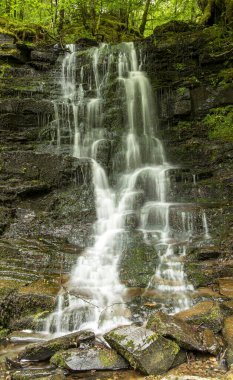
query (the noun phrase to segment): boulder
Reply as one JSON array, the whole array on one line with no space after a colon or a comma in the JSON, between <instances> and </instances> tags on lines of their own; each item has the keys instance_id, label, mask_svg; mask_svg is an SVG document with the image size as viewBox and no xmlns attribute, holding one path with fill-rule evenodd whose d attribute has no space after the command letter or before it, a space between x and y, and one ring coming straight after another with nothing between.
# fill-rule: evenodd
<instances>
[{"instance_id":1,"label":"boulder","mask_svg":"<svg viewBox=\"0 0 233 380\"><path fill-rule=\"evenodd\" d=\"M228 317L224 320L224 325L222 333L223 333L223 336L227 344L226 357L228 367L230 367L232 364L233 366L233 315Z\"/></svg>"},{"instance_id":2,"label":"boulder","mask_svg":"<svg viewBox=\"0 0 233 380\"><path fill-rule=\"evenodd\" d=\"M217 302L209 301L204 301L197 304L191 308L187 310L179 312L175 316L180 319L188 323L189 324L193 324L209 328L215 333L219 332L222 328L223 320L223 316L219 305Z\"/></svg>"},{"instance_id":3,"label":"boulder","mask_svg":"<svg viewBox=\"0 0 233 380\"><path fill-rule=\"evenodd\" d=\"M166 314L162 312L158 312L152 315L151 315L147 323L146 327L151 330L165 337L175 340L177 344L181 347L185 349L192 350L197 350L203 352L209 352L213 354L217 354L220 350L219 344L212 331L208 329L199 329L175 317Z\"/></svg>"},{"instance_id":4,"label":"boulder","mask_svg":"<svg viewBox=\"0 0 233 380\"><path fill-rule=\"evenodd\" d=\"M179 346L173 341L169 340L146 328L133 325L129 326L123 326L115 329L104 335L105 340L120 354L127 360L134 369L137 369L143 373L149 375L154 375L163 373L173 366L173 364L180 350Z\"/></svg>"},{"instance_id":5,"label":"boulder","mask_svg":"<svg viewBox=\"0 0 233 380\"><path fill-rule=\"evenodd\" d=\"M102 346L97 346L87 349L72 349L65 351L61 351L55 354L51 359L51 363L62 368L73 371L99 370L109 370L128 369L129 365L122 357L117 354L115 350Z\"/></svg>"},{"instance_id":6,"label":"boulder","mask_svg":"<svg viewBox=\"0 0 233 380\"><path fill-rule=\"evenodd\" d=\"M29 345L19 354L18 359L20 360L43 361L51 358L57 351L64 350L72 348L77 348L80 344L84 342L92 344L95 338L94 333L89 331L82 331L73 333L57 338L48 341L43 343L37 344L33 344Z\"/></svg>"}]
</instances>

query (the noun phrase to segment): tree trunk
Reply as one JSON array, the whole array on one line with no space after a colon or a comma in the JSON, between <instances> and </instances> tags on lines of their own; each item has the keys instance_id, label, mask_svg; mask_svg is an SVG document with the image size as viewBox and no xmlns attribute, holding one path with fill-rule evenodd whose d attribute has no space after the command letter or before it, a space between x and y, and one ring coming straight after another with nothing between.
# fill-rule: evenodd
<instances>
[{"instance_id":1,"label":"tree trunk","mask_svg":"<svg viewBox=\"0 0 233 380\"><path fill-rule=\"evenodd\" d=\"M64 24L65 10L63 7L59 12L59 23L58 28L58 32L60 35L63 29Z\"/></svg>"},{"instance_id":2,"label":"tree trunk","mask_svg":"<svg viewBox=\"0 0 233 380\"><path fill-rule=\"evenodd\" d=\"M203 15L200 20L202 24L209 25L217 24L219 23L227 25L232 25L233 21L233 0L197 0L199 8L203 11Z\"/></svg>"},{"instance_id":3,"label":"tree trunk","mask_svg":"<svg viewBox=\"0 0 233 380\"><path fill-rule=\"evenodd\" d=\"M143 36L144 33L147 21L148 14L150 5L151 4L151 0L146 0L145 6L142 18L142 20L141 24L139 28L140 34L142 34Z\"/></svg>"}]
</instances>

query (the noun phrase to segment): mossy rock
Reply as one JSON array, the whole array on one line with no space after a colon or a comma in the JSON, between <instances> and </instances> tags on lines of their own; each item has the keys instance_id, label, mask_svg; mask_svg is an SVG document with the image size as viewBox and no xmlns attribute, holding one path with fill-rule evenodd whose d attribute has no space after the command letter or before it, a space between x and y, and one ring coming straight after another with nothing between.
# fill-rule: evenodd
<instances>
[{"instance_id":1,"label":"mossy rock","mask_svg":"<svg viewBox=\"0 0 233 380\"><path fill-rule=\"evenodd\" d=\"M203 330L202 328L199 329L195 327L176 317L171 316L166 314L162 312L158 312L151 315L147 323L146 327L165 337L175 340L178 345L184 349L201 351L202 352L208 352L212 354L217 354L220 350L220 346L212 331L207 329Z\"/></svg>"},{"instance_id":2,"label":"mossy rock","mask_svg":"<svg viewBox=\"0 0 233 380\"><path fill-rule=\"evenodd\" d=\"M83 341L91 345L94 340L95 336L93 332L87 331L82 331L73 333L57 338L48 341L43 343L37 344L32 344L27 346L18 356L19 360L42 361L49 359L57 352L62 350L66 350L70 348L75 348L79 346Z\"/></svg>"},{"instance_id":3,"label":"mossy rock","mask_svg":"<svg viewBox=\"0 0 233 380\"><path fill-rule=\"evenodd\" d=\"M132 326L125 326L117 328L104 335L105 340L121 355L127 360L134 369L137 369L143 373L149 375L154 375L164 373L170 368L171 368L180 350L179 346L173 341L164 338L160 335L143 327L131 325Z\"/></svg>"},{"instance_id":4,"label":"mossy rock","mask_svg":"<svg viewBox=\"0 0 233 380\"><path fill-rule=\"evenodd\" d=\"M166 33L171 33L169 32L175 33L179 33L186 32L191 30L191 26L183 21L169 21L169 22L162 25L158 26L154 29L153 35L158 36L160 36Z\"/></svg>"},{"instance_id":5,"label":"mossy rock","mask_svg":"<svg viewBox=\"0 0 233 380\"><path fill-rule=\"evenodd\" d=\"M188 324L192 324L208 328L214 332L217 333L222 329L223 325L223 316L219 305L217 302L209 301L204 301L197 304L188 310L182 311L176 314L175 317L180 319L188 323Z\"/></svg>"},{"instance_id":6,"label":"mossy rock","mask_svg":"<svg viewBox=\"0 0 233 380\"><path fill-rule=\"evenodd\" d=\"M130 236L126 239L125 244L120 261L119 265L120 269L120 278L122 282L126 285L130 287L146 287L148 284L155 271L156 266L158 262L158 254L155 248L151 245L145 243L142 236L138 231L134 232L130 231Z\"/></svg>"},{"instance_id":7,"label":"mossy rock","mask_svg":"<svg viewBox=\"0 0 233 380\"><path fill-rule=\"evenodd\" d=\"M59 367L72 371L100 370L109 370L128 369L129 365L122 357L117 354L115 350L104 347L104 346L99 345L88 349L73 349L65 351L61 351L55 354L51 359L51 363Z\"/></svg>"}]
</instances>

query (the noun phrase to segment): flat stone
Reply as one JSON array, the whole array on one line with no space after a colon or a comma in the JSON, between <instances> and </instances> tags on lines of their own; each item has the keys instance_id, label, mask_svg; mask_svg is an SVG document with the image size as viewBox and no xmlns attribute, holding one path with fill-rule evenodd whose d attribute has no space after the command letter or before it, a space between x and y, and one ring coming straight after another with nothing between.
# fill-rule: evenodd
<instances>
[{"instance_id":1,"label":"flat stone","mask_svg":"<svg viewBox=\"0 0 233 380\"><path fill-rule=\"evenodd\" d=\"M219 352L220 348L219 344L212 331L208 329L203 329L192 326L180 319L166 314L162 312L158 312L152 315L151 315L147 323L146 327L165 337L169 338L174 339L179 346L185 349L193 350L197 350L203 352L209 352L213 354L217 354Z\"/></svg>"},{"instance_id":2,"label":"flat stone","mask_svg":"<svg viewBox=\"0 0 233 380\"><path fill-rule=\"evenodd\" d=\"M222 328L223 321L223 317L218 303L211 301L204 301L197 304L191 308L187 310L179 312L174 316L190 324L193 324L209 328L215 333L219 332Z\"/></svg>"},{"instance_id":3,"label":"flat stone","mask_svg":"<svg viewBox=\"0 0 233 380\"><path fill-rule=\"evenodd\" d=\"M129 365L115 350L102 346L98 346L88 349L73 349L56 353L51 359L51 363L57 366L73 371L101 370L111 370L128 369Z\"/></svg>"},{"instance_id":4,"label":"flat stone","mask_svg":"<svg viewBox=\"0 0 233 380\"><path fill-rule=\"evenodd\" d=\"M231 298L233 298L233 277L228 277L230 278L221 278L217 281L219 281L219 290L221 295Z\"/></svg>"},{"instance_id":5,"label":"flat stone","mask_svg":"<svg viewBox=\"0 0 233 380\"><path fill-rule=\"evenodd\" d=\"M46 368L48 369L26 369L18 370L12 373L11 376L11 380L30 380L40 378L38 379L45 380L62 380L66 378L60 370L55 370L51 368Z\"/></svg>"},{"instance_id":6,"label":"flat stone","mask_svg":"<svg viewBox=\"0 0 233 380\"><path fill-rule=\"evenodd\" d=\"M104 335L105 340L121 355L127 360L134 369L137 369L143 373L148 375L165 373L170 368L171 368L180 350L179 346L173 341L167 339L143 327L139 327L134 325L129 326L125 326L117 328Z\"/></svg>"},{"instance_id":7,"label":"flat stone","mask_svg":"<svg viewBox=\"0 0 233 380\"><path fill-rule=\"evenodd\" d=\"M35 343L47 341L46 336L42 334L33 332L15 331L17 332L12 332L9 336L8 334L7 340L11 343Z\"/></svg>"},{"instance_id":8,"label":"flat stone","mask_svg":"<svg viewBox=\"0 0 233 380\"><path fill-rule=\"evenodd\" d=\"M90 331L82 331L73 333L57 338L48 341L43 343L37 344L33 344L29 345L19 354L18 359L20 360L39 361L43 361L51 358L57 351L70 349L71 348L75 348L79 347L80 343L84 342L92 344L95 338L94 333Z\"/></svg>"}]
</instances>

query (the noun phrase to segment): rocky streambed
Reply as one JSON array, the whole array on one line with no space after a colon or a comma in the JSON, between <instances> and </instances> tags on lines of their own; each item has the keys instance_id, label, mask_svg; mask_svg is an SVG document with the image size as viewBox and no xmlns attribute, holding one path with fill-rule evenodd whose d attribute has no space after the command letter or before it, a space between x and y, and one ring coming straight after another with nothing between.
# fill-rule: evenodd
<instances>
[{"instance_id":1,"label":"rocky streambed","mask_svg":"<svg viewBox=\"0 0 233 380\"><path fill-rule=\"evenodd\" d=\"M49 338L42 334L27 332L13 332L0 341L8 347L5 360L1 359L2 373L2 378L16 380L40 378L46 379L81 378L90 378L94 379L105 378L120 378L124 379L137 378L146 378L145 375L153 375L151 379L163 378L170 379L184 379L185 372L190 365L189 377L198 375L204 379L210 378L231 379L232 371L228 370L233 363L233 355L232 314L222 305L211 301L199 303L190 309L173 316L160 312L152 313L148 321L142 326L137 325L123 326L114 329L105 334L103 338L96 337L92 331L82 331L47 340ZM12 355L10 351L10 346L14 346ZM164 372L168 374L164 378ZM175 372L171 369L175 367ZM114 372L109 374L109 370Z\"/></svg>"}]
</instances>

